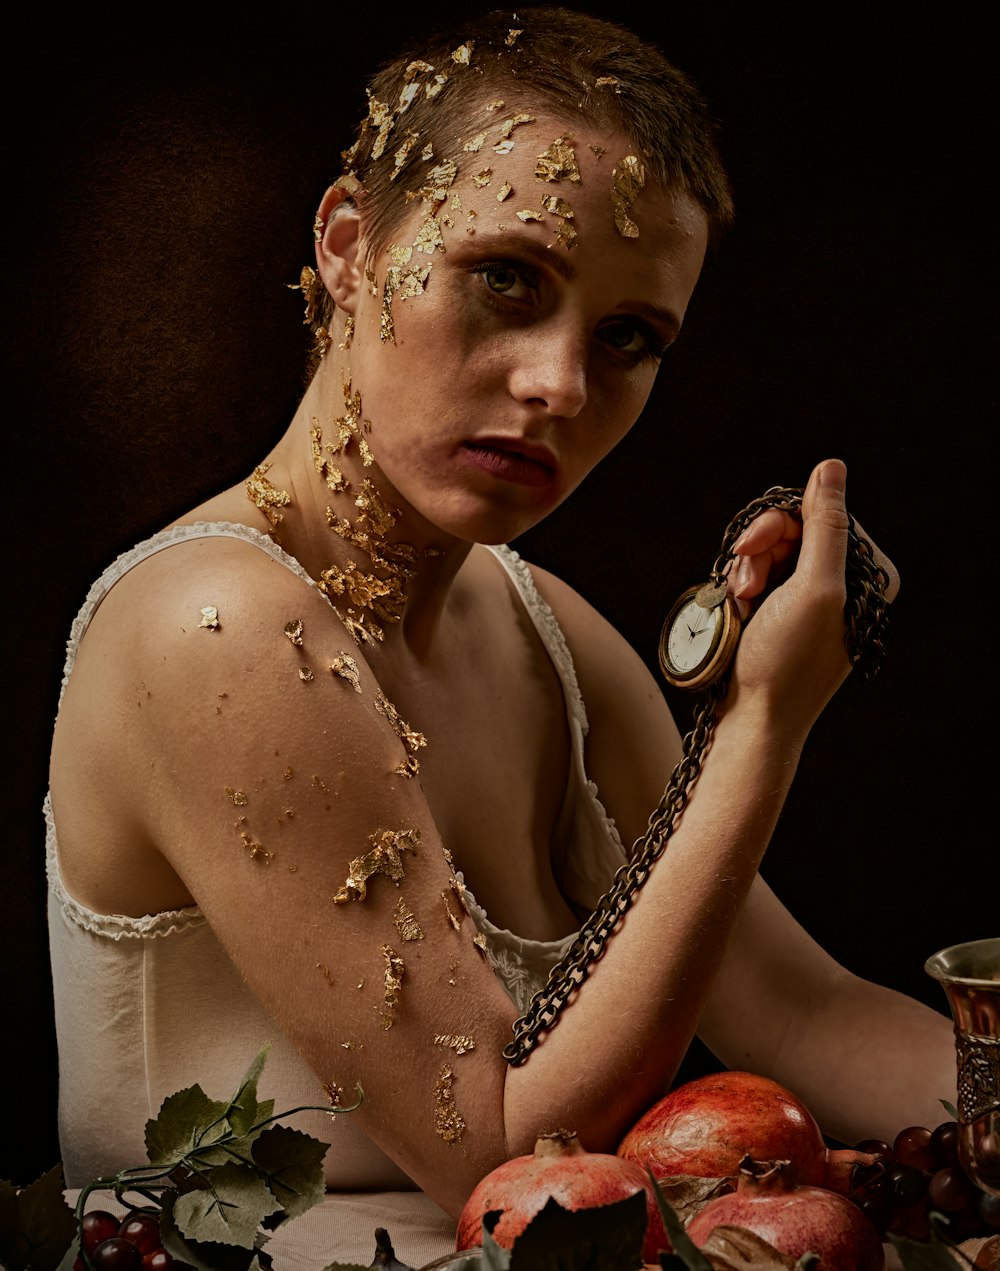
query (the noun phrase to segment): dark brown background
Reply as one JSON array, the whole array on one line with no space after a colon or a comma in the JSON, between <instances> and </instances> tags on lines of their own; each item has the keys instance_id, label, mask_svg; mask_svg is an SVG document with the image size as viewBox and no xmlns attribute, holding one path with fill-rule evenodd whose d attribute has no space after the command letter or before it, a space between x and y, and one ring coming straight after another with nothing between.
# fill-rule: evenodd
<instances>
[{"instance_id":1,"label":"dark brown background","mask_svg":"<svg viewBox=\"0 0 1000 1271\"><path fill-rule=\"evenodd\" d=\"M651 16L606 2L591 11L629 21L696 77L722 122L739 223L710 266L643 421L572 502L518 544L524 554L561 573L606 613L654 667L659 624L676 592L705 574L730 515L772 483L802 484L814 460L836 453L849 462L851 507L897 561L905 584L893 613L888 666L875 684L849 683L814 731L764 872L808 928L853 970L945 1006L921 965L940 946L997 932L997 885L987 746L995 663L986 622L995 550L991 440L995 194L985 8L959 2L932 16L880 17L879 9L677 2ZM54 1132L55 1054L44 925L42 802L49 736L68 627L90 583L112 557L202 497L245 475L283 427L299 395L305 338L297 297L284 288L311 254L311 215L363 103L362 81L380 55L446 6L342 6L285 0L265 23L221 4L196 20L174 5L82 20L41 5L21 37L8 40L8 112L16 141L8 162L5 350L11 374L7 431L6 818L2 873L6 1109L30 1112L25 1129L0 1131L0 1176L26 1183L59 1159ZM696 1048L686 1073L711 1062ZM690 705L673 700L685 728Z\"/></svg>"}]
</instances>

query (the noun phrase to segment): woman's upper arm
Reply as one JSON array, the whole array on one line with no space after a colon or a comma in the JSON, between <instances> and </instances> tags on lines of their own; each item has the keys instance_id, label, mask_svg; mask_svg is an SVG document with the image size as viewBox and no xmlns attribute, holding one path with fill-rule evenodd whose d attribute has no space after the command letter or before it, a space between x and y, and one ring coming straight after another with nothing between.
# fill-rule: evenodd
<instances>
[{"instance_id":1,"label":"woman's upper arm","mask_svg":"<svg viewBox=\"0 0 1000 1271\"><path fill-rule=\"evenodd\" d=\"M245 547L195 543L172 549L148 575L141 650L146 691L140 711L123 709L122 746L130 800L139 804L149 834L190 891L243 978L306 1058L321 1083L343 1088L348 1100L358 1082L366 1093L359 1117L378 1144L445 1207L456 1208L475 1181L506 1156L502 1114L505 1067L500 1055L515 1012L477 945L419 781L407 775L422 749L415 735L407 743L362 654L325 600L265 556ZM218 610L217 628L200 626L200 611L210 605Z\"/></svg>"}]
</instances>

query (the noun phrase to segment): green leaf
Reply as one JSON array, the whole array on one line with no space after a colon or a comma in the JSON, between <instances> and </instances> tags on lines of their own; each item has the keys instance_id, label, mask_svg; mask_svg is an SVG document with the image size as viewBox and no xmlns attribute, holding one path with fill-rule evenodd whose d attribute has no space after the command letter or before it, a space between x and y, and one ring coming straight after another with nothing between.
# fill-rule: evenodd
<instances>
[{"instance_id":1,"label":"green leaf","mask_svg":"<svg viewBox=\"0 0 1000 1271\"><path fill-rule=\"evenodd\" d=\"M199 1144L208 1145L230 1133L229 1124L224 1120L228 1105L208 1098L197 1084L165 1098L156 1119L147 1120L145 1132L145 1141L149 1162L154 1165L169 1165L180 1160Z\"/></svg>"},{"instance_id":2,"label":"green leaf","mask_svg":"<svg viewBox=\"0 0 1000 1271\"><path fill-rule=\"evenodd\" d=\"M254 1248L255 1238L262 1219L279 1208L279 1204L254 1169L236 1164L228 1164L213 1169L208 1178L210 1189L193 1191L177 1197L174 1203L174 1219L181 1232L190 1239Z\"/></svg>"},{"instance_id":3,"label":"green leaf","mask_svg":"<svg viewBox=\"0 0 1000 1271\"><path fill-rule=\"evenodd\" d=\"M958 1121L959 1119L957 1110L955 1106L947 1100L941 1099L939 1101L952 1119Z\"/></svg>"},{"instance_id":4,"label":"green leaf","mask_svg":"<svg viewBox=\"0 0 1000 1271\"><path fill-rule=\"evenodd\" d=\"M227 1113L228 1120L235 1134L239 1136L247 1135L255 1125L270 1118L273 1114L274 1100L268 1100L258 1103L257 1098L257 1082L263 1069L271 1043L266 1043L249 1067L230 1103Z\"/></svg>"},{"instance_id":5,"label":"green leaf","mask_svg":"<svg viewBox=\"0 0 1000 1271\"><path fill-rule=\"evenodd\" d=\"M258 1264L257 1255L258 1249L186 1238L177 1225L174 1209L180 1198L174 1192L167 1192L162 1196L163 1206L160 1222L160 1231L163 1248L177 1260L187 1263L197 1271L249 1271Z\"/></svg>"},{"instance_id":6,"label":"green leaf","mask_svg":"<svg viewBox=\"0 0 1000 1271\"><path fill-rule=\"evenodd\" d=\"M672 1247L674 1255L680 1259L687 1271L712 1271L711 1265L701 1253L687 1234L675 1212L664 1198L662 1190L651 1171L647 1170L654 1192L659 1212Z\"/></svg>"},{"instance_id":7,"label":"green leaf","mask_svg":"<svg viewBox=\"0 0 1000 1271\"><path fill-rule=\"evenodd\" d=\"M916 1241L889 1233L888 1238L896 1248L904 1268L908 1271L956 1271L956 1262L949 1250L949 1246L939 1240L933 1234L930 1241Z\"/></svg>"},{"instance_id":8,"label":"green leaf","mask_svg":"<svg viewBox=\"0 0 1000 1271\"><path fill-rule=\"evenodd\" d=\"M0 1265L12 1271L56 1271L76 1236L76 1225L72 1209L67 1205L63 1195L64 1183L62 1168L60 1164L34 1182L20 1189L5 1181L0 1183Z\"/></svg>"},{"instance_id":9,"label":"green leaf","mask_svg":"<svg viewBox=\"0 0 1000 1271\"><path fill-rule=\"evenodd\" d=\"M625 1199L603 1206L572 1211L563 1208L551 1197L513 1242L509 1271L639 1271L643 1264L642 1251L648 1219L646 1194L640 1191Z\"/></svg>"},{"instance_id":10,"label":"green leaf","mask_svg":"<svg viewBox=\"0 0 1000 1271\"><path fill-rule=\"evenodd\" d=\"M291 1217L297 1217L317 1204L325 1195L325 1181L323 1162L330 1145L302 1132L276 1124L263 1132L253 1145L252 1151L254 1162L267 1176L268 1185L275 1198Z\"/></svg>"},{"instance_id":11,"label":"green leaf","mask_svg":"<svg viewBox=\"0 0 1000 1271\"><path fill-rule=\"evenodd\" d=\"M495 1242L491 1235L502 1215L502 1210L495 1210L486 1212L483 1218L482 1228L483 1232L481 1261L486 1271L509 1271L511 1264L511 1254Z\"/></svg>"}]
</instances>

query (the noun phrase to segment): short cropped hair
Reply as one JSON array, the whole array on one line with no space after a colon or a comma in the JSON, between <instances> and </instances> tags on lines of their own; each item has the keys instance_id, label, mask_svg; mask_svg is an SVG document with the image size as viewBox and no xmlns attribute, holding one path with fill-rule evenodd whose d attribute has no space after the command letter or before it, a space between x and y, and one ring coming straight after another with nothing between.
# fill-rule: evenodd
<instances>
[{"instance_id":1,"label":"short cropped hair","mask_svg":"<svg viewBox=\"0 0 1000 1271\"><path fill-rule=\"evenodd\" d=\"M621 26L580 12L544 7L493 11L421 40L382 67L368 85L369 111L358 127L353 147L343 152L346 183L360 182L357 200L368 250L380 251L407 213L413 190L424 184L433 166L449 160L462 168L479 157L462 152L473 130L486 126L482 108L492 99L507 98L507 107L545 109L561 122L623 133L646 168L647 178L664 190L686 191L705 211L712 241L732 223L733 211L730 189L718 150L715 125L697 88L662 53ZM333 319L332 303L326 295L317 316L320 327Z\"/></svg>"}]
</instances>

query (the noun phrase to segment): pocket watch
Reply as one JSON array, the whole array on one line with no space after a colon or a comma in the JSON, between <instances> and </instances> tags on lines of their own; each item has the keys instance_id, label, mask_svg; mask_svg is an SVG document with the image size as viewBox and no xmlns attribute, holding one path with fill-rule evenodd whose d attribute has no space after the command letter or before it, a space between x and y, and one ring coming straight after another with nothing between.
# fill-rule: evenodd
<instances>
[{"instance_id":1,"label":"pocket watch","mask_svg":"<svg viewBox=\"0 0 1000 1271\"><path fill-rule=\"evenodd\" d=\"M694 586L685 591L672 607L662 628L659 645L659 663L663 676L671 685L697 691L718 680L726 671L738 645L742 624L735 600L727 593L725 581L720 585Z\"/></svg>"}]
</instances>

